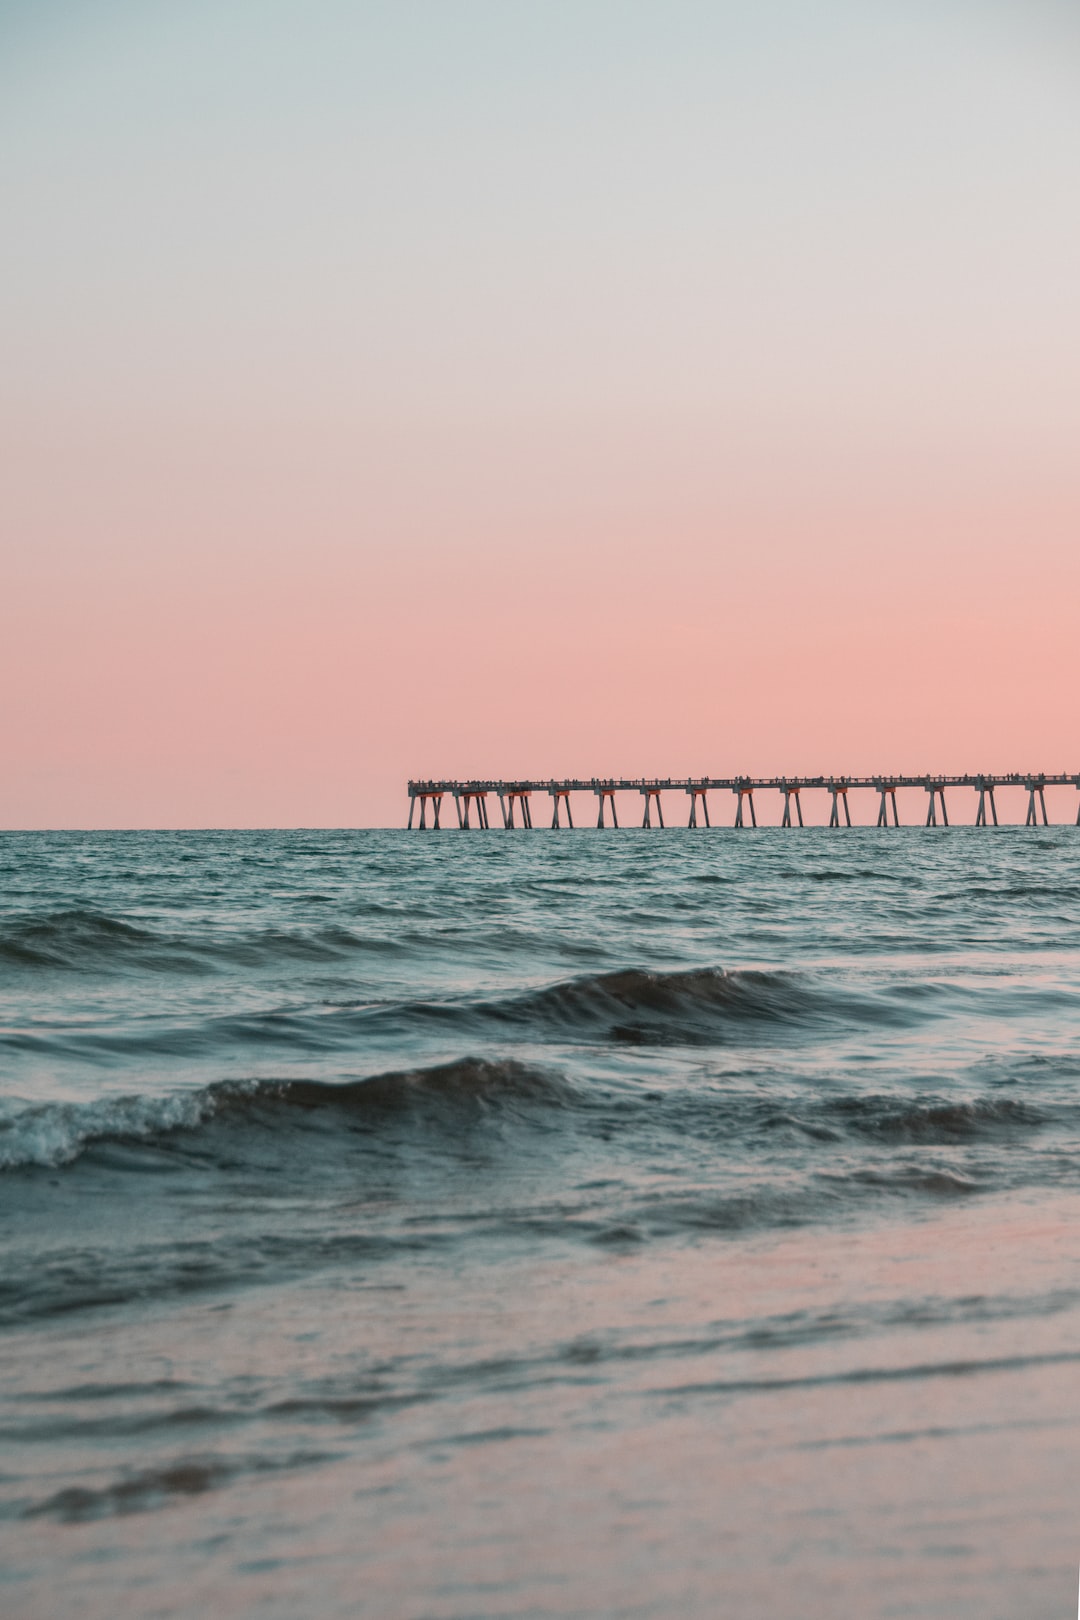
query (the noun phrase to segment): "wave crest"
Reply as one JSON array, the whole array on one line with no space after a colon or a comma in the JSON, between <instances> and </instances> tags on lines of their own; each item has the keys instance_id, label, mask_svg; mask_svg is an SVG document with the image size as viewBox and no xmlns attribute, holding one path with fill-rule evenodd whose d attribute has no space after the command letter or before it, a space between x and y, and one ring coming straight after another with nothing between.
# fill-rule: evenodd
<instances>
[{"instance_id":1,"label":"wave crest","mask_svg":"<svg viewBox=\"0 0 1080 1620\"><path fill-rule=\"evenodd\" d=\"M796 1025L840 1010L834 999L797 974L760 970L691 969L663 972L629 968L608 973L584 976L520 995L502 1004L489 1004L485 1011L495 1019L543 1025L569 1035L599 1035L620 1041L691 1044L721 1040L727 1027Z\"/></svg>"},{"instance_id":2,"label":"wave crest","mask_svg":"<svg viewBox=\"0 0 1080 1620\"><path fill-rule=\"evenodd\" d=\"M401 948L396 941L363 937L340 925L309 931L266 929L240 935L212 937L164 932L86 908L74 908L15 917L0 926L0 969L85 973L114 973L128 971L207 974L233 967L256 968L291 962L328 962L375 949L383 953Z\"/></svg>"},{"instance_id":3,"label":"wave crest","mask_svg":"<svg viewBox=\"0 0 1080 1620\"><path fill-rule=\"evenodd\" d=\"M575 1089L563 1078L517 1061L467 1057L441 1065L385 1073L369 1078L340 1084L305 1080L219 1082L203 1089L160 1097L126 1096L86 1103L53 1103L28 1106L0 1122L0 1171L35 1167L55 1169L73 1163L95 1144L166 1145L180 1134L196 1132L216 1122L277 1128L313 1114L349 1116L351 1122L368 1117L374 1125L379 1115L443 1117L566 1105Z\"/></svg>"}]
</instances>

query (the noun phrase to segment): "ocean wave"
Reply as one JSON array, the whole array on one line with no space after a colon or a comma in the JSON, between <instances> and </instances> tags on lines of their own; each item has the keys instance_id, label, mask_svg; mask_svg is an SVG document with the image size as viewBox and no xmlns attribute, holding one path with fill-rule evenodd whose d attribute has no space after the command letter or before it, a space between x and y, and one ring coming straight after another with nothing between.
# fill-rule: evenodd
<instances>
[{"instance_id":1,"label":"ocean wave","mask_svg":"<svg viewBox=\"0 0 1080 1620\"><path fill-rule=\"evenodd\" d=\"M277 1128L315 1113L377 1119L378 1115L440 1114L563 1105L573 1096L573 1087L561 1077L517 1061L469 1057L440 1065L396 1071L345 1083L302 1080L230 1081L160 1097L130 1096L103 1099L90 1103L30 1104L0 1120L0 1171L36 1167L56 1169L76 1162L90 1147L105 1143L152 1146L201 1129L215 1122Z\"/></svg>"},{"instance_id":2,"label":"ocean wave","mask_svg":"<svg viewBox=\"0 0 1080 1620\"><path fill-rule=\"evenodd\" d=\"M58 1103L32 1104L0 1119L0 1171L30 1167L57 1168L74 1162L92 1143L105 1141L144 1142L184 1130L194 1130L215 1112L213 1087L202 1090L159 1097L131 1096L101 1099L90 1103Z\"/></svg>"},{"instance_id":3,"label":"ocean wave","mask_svg":"<svg viewBox=\"0 0 1080 1620\"><path fill-rule=\"evenodd\" d=\"M484 1010L492 1017L543 1025L571 1034L597 1033L616 1040L653 1042L715 1040L728 1025L801 1023L835 1009L836 1001L807 979L791 973L705 968L666 972L629 968L619 971L581 977L522 995Z\"/></svg>"},{"instance_id":4,"label":"ocean wave","mask_svg":"<svg viewBox=\"0 0 1080 1620\"><path fill-rule=\"evenodd\" d=\"M44 971L87 974L112 974L128 972L203 974L235 968L269 968L285 964L332 962L359 953L385 953L407 949L399 940L365 936L339 924L310 930L265 929L228 936L168 933L87 908L73 908L42 914L27 914L7 919L0 928L0 972Z\"/></svg>"},{"instance_id":5,"label":"ocean wave","mask_svg":"<svg viewBox=\"0 0 1080 1620\"><path fill-rule=\"evenodd\" d=\"M318 1465L333 1459L334 1453L303 1451L280 1457L258 1455L241 1457L216 1454L178 1457L160 1465L128 1473L101 1486L69 1486L41 1500L24 1505L21 1516L26 1519L47 1517L68 1525L159 1508L178 1498L197 1496L222 1487L243 1475L260 1475Z\"/></svg>"},{"instance_id":6,"label":"ocean wave","mask_svg":"<svg viewBox=\"0 0 1080 1620\"><path fill-rule=\"evenodd\" d=\"M431 1000L333 1000L221 1014L180 1025L152 1019L117 1029L67 1024L0 1030L0 1048L62 1058L84 1054L92 1060L224 1053L256 1048L307 1053L356 1050L376 1040L404 1042L418 1035L474 1041L523 1038L535 1043L696 1046L790 1042L853 1027L908 1027L943 1014L947 993L932 985L921 998L907 994L904 985L877 990L835 986L821 977L797 972L704 967L661 972L632 967L598 974L591 973L511 994Z\"/></svg>"},{"instance_id":7,"label":"ocean wave","mask_svg":"<svg viewBox=\"0 0 1080 1620\"><path fill-rule=\"evenodd\" d=\"M88 1103L65 1102L12 1104L0 1119L0 1171L32 1167L59 1168L73 1163L95 1144L160 1147L215 1125L233 1131L229 1154L237 1152L236 1131L268 1132L273 1137L304 1124L377 1132L381 1120L459 1128L486 1116L512 1121L572 1113L578 1129L607 1139L614 1130L649 1153L661 1137L744 1151L782 1152L777 1140L797 1136L807 1153L845 1142L875 1147L957 1146L1018 1139L1051 1127L1075 1123L1078 1107L1067 1102L1040 1104L998 1094L957 1097L884 1093L817 1096L787 1089L775 1096L732 1084L654 1089L626 1083L614 1086L569 1078L554 1068L509 1057L470 1055L441 1063L398 1069L341 1082L295 1079L220 1081L204 1087L166 1094L109 1097Z\"/></svg>"},{"instance_id":8,"label":"ocean wave","mask_svg":"<svg viewBox=\"0 0 1080 1620\"><path fill-rule=\"evenodd\" d=\"M963 1099L915 1098L873 1095L833 1099L825 1103L820 1113L853 1135L867 1136L883 1142L944 1143L1001 1134L1020 1129L1034 1129L1049 1122L1050 1113L1020 1099L985 1097Z\"/></svg>"},{"instance_id":9,"label":"ocean wave","mask_svg":"<svg viewBox=\"0 0 1080 1620\"><path fill-rule=\"evenodd\" d=\"M815 1028L864 1023L906 1026L933 1015L934 1009L915 1007L887 994L834 987L820 978L799 972L705 967L664 971L632 967L585 975L497 998L330 1009L325 1016L354 1030L386 1024L394 1030L430 1026L482 1034L513 1032L539 1041L695 1046L794 1037Z\"/></svg>"},{"instance_id":10,"label":"ocean wave","mask_svg":"<svg viewBox=\"0 0 1080 1620\"><path fill-rule=\"evenodd\" d=\"M787 1045L832 1039L838 1032L906 1030L951 1016L1027 1017L1078 1010L1075 991L1046 984L979 985L905 977L850 983L817 971L705 967L660 971L633 967L586 974L523 990L421 1000L331 998L195 1017L182 1022L158 1016L112 1025L69 1021L0 1028L0 1048L45 1059L102 1061L229 1057L248 1051L312 1054L406 1047L418 1037L480 1046L493 1040L548 1044L678 1047ZM311 935L254 936L206 950L199 960L204 971L215 952L234 961L245 951L280 965L286 952L338 955L369 948L346 930L334 929ZM90 923L81 913L75 936L111 941L115 952L144 951L175 967L176 952L156 935L152 953L145 937L128 925Z\"/></svg>"}]
</instances>

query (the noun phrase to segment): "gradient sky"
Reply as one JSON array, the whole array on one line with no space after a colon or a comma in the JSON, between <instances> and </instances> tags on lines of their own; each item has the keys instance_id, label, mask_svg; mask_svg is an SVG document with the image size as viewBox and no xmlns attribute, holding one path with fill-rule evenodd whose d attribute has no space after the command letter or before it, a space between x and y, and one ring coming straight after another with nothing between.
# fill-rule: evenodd
<instances>
[{"instance_id":1,"label":"gradient sky","mask_svg":"<svg viewBox=\"0 0 1080 1620\"><path fill-rule=\"evenodd\" d=\"M1080 22L1075 7L1046 0L532 0L154 0L0 2L0 826L364 825L401 822L407 775L1080 769Z\"/></svg>"}]
</instances>

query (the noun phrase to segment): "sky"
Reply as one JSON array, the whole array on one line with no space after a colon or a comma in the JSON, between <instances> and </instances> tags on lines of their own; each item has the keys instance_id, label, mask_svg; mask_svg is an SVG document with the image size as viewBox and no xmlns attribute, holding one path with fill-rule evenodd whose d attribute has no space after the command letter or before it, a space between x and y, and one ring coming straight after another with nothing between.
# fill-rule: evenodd
<instances>
[{"instance_id":1,"label":"sky","mask_svg":"<svg viewBox=\"0 0 1080 1620\"><path fill-rule=\"evenodd\" d=\"M531 0L0 0L0 827L354 826L403 824L407 777L1080 770L1080 298L1080 13L1049 0Z\"/></svg>"}]
</instances>

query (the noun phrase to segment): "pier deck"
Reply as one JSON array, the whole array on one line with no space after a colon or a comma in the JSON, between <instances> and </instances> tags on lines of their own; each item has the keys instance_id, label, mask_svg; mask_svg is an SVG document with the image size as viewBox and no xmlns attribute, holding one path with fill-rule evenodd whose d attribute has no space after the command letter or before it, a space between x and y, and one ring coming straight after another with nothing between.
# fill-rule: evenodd
<instances>
[{"instance_id":1,"label":"pier deck","mask_svg":"<svg viewBox=\"0 0 1080 1620\"><path fill-rule=\"evenodd\" d=\"M782 827L804 826L801 793L821 790L830 796L829 826L853 826L848 797L850 790L872 790L879 795L876 826L900 825L895 793L901 788L922 788L927 794L926 826L949 825L945 789L969 788L978 794L976 826L999 825L995 794L998 787L1021 787L1029 793L1025 825L1049 825L1044 793L1047 786L1072 786L1080 790L1080 773L1033 773L940 775L755 777L542 779L530 780L409 780L409 828L429 828L440 829L443 800L453 799L459 829L489 829L489 796L498 799L501 826L533 828L531 796L549 796L552 806L551 828L574 827L570 795L593 795L597 805L596 827L619 826L615 795L637 794L643 805L641 826L665 826L662 794L684 794L689 800L688 827L711 827L708 794L731 793L736 799L734 827L757 826L754 794L775 791L784 796Z\"/></svg>"}]
</instances>

